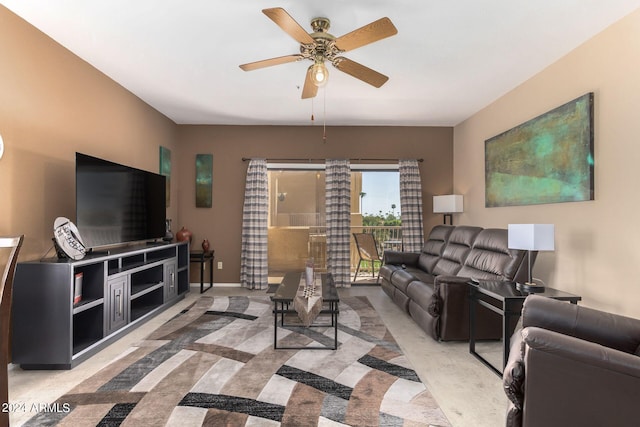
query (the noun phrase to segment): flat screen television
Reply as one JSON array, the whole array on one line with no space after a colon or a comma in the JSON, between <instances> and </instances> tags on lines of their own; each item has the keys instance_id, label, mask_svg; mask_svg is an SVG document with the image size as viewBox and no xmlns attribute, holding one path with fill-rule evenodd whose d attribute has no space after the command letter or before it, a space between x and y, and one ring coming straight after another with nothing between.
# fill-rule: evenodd
<instances>
[{"instance_id":1,"label":"flat screen television","mask_svg":"<svg viewBox=\"0 0 640 427\"><path fill-rule=\"evenodd\" d=\"M76 224L86 247L94 248L138 241L148 241L163 237L165 233L166 207L165 195L166 189L164 176L76 152Z\"/></svg>"}]
</instances>

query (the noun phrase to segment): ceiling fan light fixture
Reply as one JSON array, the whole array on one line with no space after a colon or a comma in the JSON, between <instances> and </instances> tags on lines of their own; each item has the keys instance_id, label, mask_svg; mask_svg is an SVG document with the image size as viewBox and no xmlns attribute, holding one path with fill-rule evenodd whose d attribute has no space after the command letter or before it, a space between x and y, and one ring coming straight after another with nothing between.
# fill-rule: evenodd
<instances>
[{"instance_id":1,"label":"ceiling fan light fixture","mask_svg":"<svg viewBox=\"0 0 640 427\"><path fill-rule=\"evenodd\" d=\"M321 87L325 86L328 80L329 75L328 70L323 61L316 61L316 63L309 68L309 70L313 84L317 86L317 87Z\"/></svg>"},{"instance_id":2,"label":"ceiling fan light fixture","mask_svg":"<svg viewBox=\"0 0 640 427\"><path fill-rule=\"evenodd\" d=\"M284 8L273 8L263 9L262 12L285 32L299 43L299 53L262 60L240 65L241 70L248 71L303 60L310 60L315 63L308 67L301 96L302 100L317 96L318 88L325 86L328 81L329 75L326 64L327 62L340 71L377 88L381 87L389 78L384 75L361 64L340 56L345 52L350 51L397 34L398 31L389 18L384 17L343 35L337 38L328 32L330 25L330 20L324 17L316 17L311 20L312 33L308 33Z\"/></svg>"}]
</instances>

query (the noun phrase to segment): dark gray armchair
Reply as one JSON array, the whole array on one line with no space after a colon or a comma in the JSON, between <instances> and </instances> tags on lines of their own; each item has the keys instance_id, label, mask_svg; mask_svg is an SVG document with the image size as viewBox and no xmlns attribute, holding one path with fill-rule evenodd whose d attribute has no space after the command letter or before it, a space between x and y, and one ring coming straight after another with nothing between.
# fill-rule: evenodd
<instances>
[{"instance_id":1,"label":"dark gray armchair","mask_svg":"<svg viewBox=\"0 0 640 427\"><path fill-rule=\"evenodd\" d=\"M640 320L621 316L533 295L527 298L523 307L522 329L516 331L512 339L510 356L503 375L504 388L509 400L506 425L510 427L553 426L614 426L619 427L640 425L638 406L640 402Z\"/></svg>"}]
</instances>

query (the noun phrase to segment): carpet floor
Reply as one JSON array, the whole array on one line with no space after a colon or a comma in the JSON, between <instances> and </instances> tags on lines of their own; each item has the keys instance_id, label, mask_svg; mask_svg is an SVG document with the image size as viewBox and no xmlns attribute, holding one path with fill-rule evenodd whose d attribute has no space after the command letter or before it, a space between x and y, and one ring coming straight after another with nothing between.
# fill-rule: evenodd
<instances>
[{"instance_id":1,"label":"carpet floor","mask_svg":"<svg viewBox=\"0 0 640 427\"><path fill-rule=\"evenodd\" d=\"M366 297L351 297L340 300L338 350L273 350L273 305L267 296L214 297L202 296L191 306L160 327L144 340L131 347L103 369L54 402L63 410L37 414L25 426L308 426L451 426L442 411L417 375ZM304 328L293 326L279 329L280 344L284 346L331 345L333 338L333 327Z\"/></svg>"}]
</instances>

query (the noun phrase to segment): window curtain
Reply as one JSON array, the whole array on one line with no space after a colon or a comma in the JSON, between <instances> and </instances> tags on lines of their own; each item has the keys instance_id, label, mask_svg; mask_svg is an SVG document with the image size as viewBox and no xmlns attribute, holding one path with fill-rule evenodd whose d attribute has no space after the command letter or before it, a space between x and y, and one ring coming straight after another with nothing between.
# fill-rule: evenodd
<instances>
[{"instance_id":1,"label":"window curtain","mask_svg":"<svg viewBox=\"0 0 640 427\"><path fill-rule=\"evenodd\" d=\"M401 216L402 226L402 233L403 251L418 252L423 248L423 231L422 198L421 179L417 160L399 160L400 189Z\"/></svg>"},{"instance_id":2,"label":"window curtain","mask_svg":"<svg viewBox=\"0 0 640 427\"><path fill-rule=\"evenodd\" d=\"M332 274L336 287L350 287L350 213L351 209L350 178L351 174L349 160L331 160L327 159L326 164L326 218L327 240L327 269Z\"/></svg>"},{"instance_id":3,"label":"window curtain","mask_svg":"<svg viewBox=\"0 0 640 427\"><path fill-rule=\"evenodd\" d=\"M267 164L265 159L252 159L249 164L247 172L243 210L241 257L241 272L240 276L241 286L251 289L266 289L268 285L268 254L267 250L268 234L268 187Z\"/></svg>"}]
</instances>

